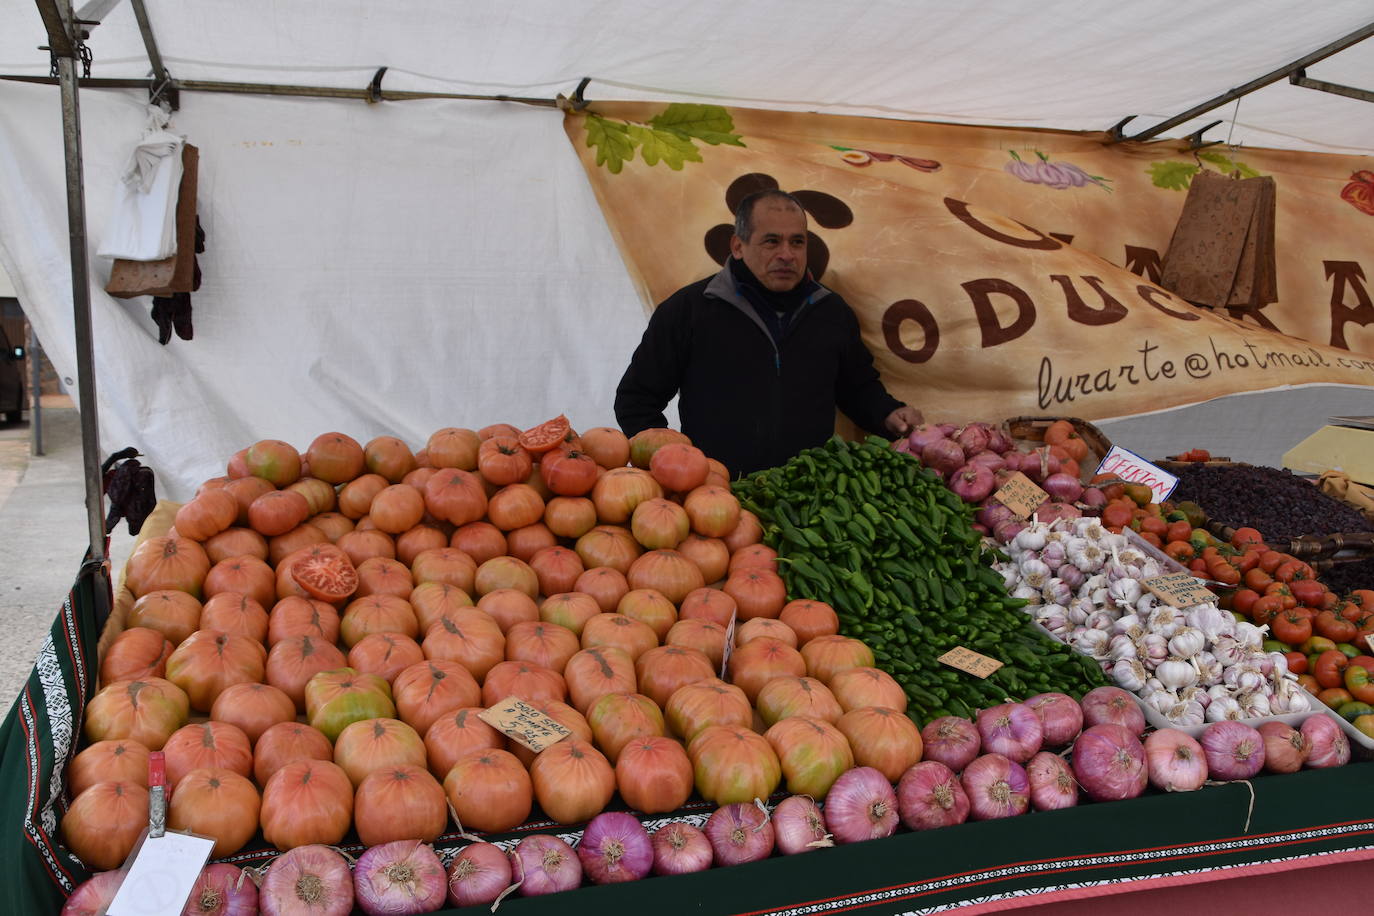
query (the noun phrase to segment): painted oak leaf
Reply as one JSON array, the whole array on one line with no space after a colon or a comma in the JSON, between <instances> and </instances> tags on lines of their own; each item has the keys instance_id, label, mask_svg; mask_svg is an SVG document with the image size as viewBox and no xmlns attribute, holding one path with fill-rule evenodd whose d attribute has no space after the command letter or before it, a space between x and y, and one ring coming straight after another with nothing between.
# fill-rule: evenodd
<instances>
[{"instance_id":1,"label":"painted oak leaf","mask_svg":"<svg viewBox=\"0 0 1374 916\"><path fill-rule=\"evenodd\" d=\"M597 115L593 114L586 117L587 146L597 149L596 165L605 165L612 174L619 174L625 162L633 158L635 144L628 125L607 120Z\"/></svg>"},{"instance_id":2,"label":"painted oak leaf","mask_svg":"<svg viewBox=\"0 0 1374 916\"><path fill-rule=\"evenodd\" d=\"M648 166L654 166L661 160L673 170L682 170L685 161L701 162L702 158L690 139L673 131L656 129L631 123L628 127L628 136L639 148L644 161Z\"/></svg>"},{"instance_id":3,"label":"painted oak leaf","mask_svg":"<svg viewBox=\"0 0 1374 916\"><path fill-rule=\"evenodd\" d=\"M734 133L733 121L728 111L720 106L697 104L673 103L650 121L650 126L700 140L712 145L725 144L745 147L740 136Z\"/></svg>"},{"instance_id":4,"label":"painted oak leaf","mask_svg":"<svg viewBox=\"0 0 1374 916\"><path fill-rule=\"evenodd\" d=\"M1151 164L1149 171L1153 184L1158 187L1175 190L1183 190L1187 189L1193 177L1201 170L1200 166L1190 163L1164 161Z\"/></svg>"},{"instance_id":5,"label":"painted oak leaf","mask_svg":"<svg viewBox=\"0 0 1374 916\"><path fill-rule=\"evenodd\" d=\"M1228 174L1237 170L1243 178L1252 178L1261 176L1259 172L1241 162L1235 161L1219 152L1198 152L1198 158L1215 166L1223 172Z\"/></svg>"}]
</instances>

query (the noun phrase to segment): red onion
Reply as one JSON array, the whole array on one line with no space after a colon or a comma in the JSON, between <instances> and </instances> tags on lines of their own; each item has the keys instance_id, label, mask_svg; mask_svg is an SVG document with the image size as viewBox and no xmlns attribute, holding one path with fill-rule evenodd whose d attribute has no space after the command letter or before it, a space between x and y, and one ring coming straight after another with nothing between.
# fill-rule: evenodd
<instances>
[{"instance_id":1,"label":"red onion","mask_svg":"<svg viewBox=\"0 0 1374 916\"><path fill-rule=\"evenodd\" d=\"M951 490L965 502L975 504L981 502L990 496L994 488L994 474L988 467L970 462L956 471L950 479L949 484Z\"/></svg>"},{"instance_id":2,"label":"red onion","mask_svg":"<svg viewBox=\"0 0 1374 916\"><path fill-rule=\"evenodd\" d=\"M105 912L121 885L124 874L122 868L96 874L78 886L67 900L61 912L61 916L96 916Z\"/></svg>"},{"instance_id":3,"label":"red onion","mask_svg":"<svg viewBox=\"0 0 1374 916\"><path fill-rule=\"evenodd\" d=\"M903 824L913 830L923 830L963 823L970 813L970 802L958 778L952 770L944 764L933 760L926 760L912 766L903 774L897 788L899 814Z\"/></svg>"},{"instance_id":4,"label":"red onion","mask_svg":"<svg viewBox=\"0 0 1374 916\"><path fill-rule=\"evenodd\" d=\"M352 912L354 901L354 886L348 864L339 853L324 845L312 844L291 849L273 861L259 890L259 906L263 916L347 916Z\"/></svg>"},{"instance_id":5,"label":"red onion","mask_svg":"<svg viewBox=\"0 0 1374 916\"><path fill-rule=\"evenodd\" d=\"M767 858L773 851L775 840L775 831L767 815L755 803L731 803L718 808L709 818L704 828L704 832L714 852L714 860L717 865L730 866Z\"/></svg>"},{"instance_id":6,"label":"red onion","mask_svg":"<svg viewBox=\"0 0 1374 916\"><path fill-rule=\"evenodd\" d=\"M1038 811L1056 810L1077 805L1078 801L1077 785L1070 767L1061 756L1047 751L1041 751L1033 756L1026 767L1031 805Z\"/></svg>"},{"instance_id":7,"label":"red onion","mask_svg":"<svg viewBox=\"0 0 1374 916\"><path fill-rule=\"evenodd\" d=\"M820 808L812 798L802 795L795 795L787 798L774 809L772 816L777 848L783 855L792 855L835 845L825 828L824 819Z\"/></svg>"},{"instance_id":8,"label":"red onion","mask_svg":"<svg viewBox=\"0 0 1374 916\"><path fill-rule=\"evenodd\" d=\"M1299 771L1308 759L1311 749L1310 744L1302 733L1283 722L1271 721L1260 725L1257 730L1263 736L1265 749L1264 770L1273 773L1291 773Z\"/></svg>"},{"instance_id":9,"label":"red onion","mask_svg":"<svg viewBox=\"0 0 1374 916\"><path fill-rule=\"evenodd\" d=\"M447 891L447 874L440 859L432 847L419 840L397 840L371 847L357 860L353 876L355 896L359 907L369 916L411 916L435 911L445 903Z\"/></svg>"},{"instance_id":10,"label":"red onion","mask_svg":"<svg viewBox=\"0 0 1374 916\"><path fill-rule=\"evenodd\" d=\"M1029 783L1024 767L1000 754L990 753L979 757L967 766L961 776L961 783L970 803L970 815L973 820L990 820L1025 814L1029 806Z\"/></svg>"},{"instance_id":11,"label":"red onion","mask_svg":"<svg viewBox=\"0 0 1374 916\"><path fill-rule=\"evenodd\" d=\"M892 786L881 772L871 767L855 767L842 774L834 783L826 796L824 810L826 827L838 843L845 844L892 836L899 822L899 809L897 796Z\"/></svg>"},{"instance_id":12,"label":"red onion","mask_svg":"<svg viewBox=\"0 0 1374 916\"><path fill-rule=\"evenodd\" d=\"M977 713L977 725L983 751L1000 754L1022 765L1039 751L1043 742L1043 729L1040 719L1033 709L1019 703L1006 703L981 710Z\"/></svg>"},{"instance_id":13,"label":"red onion","mask_svg":"<svg viewBox=\"0 0 1374 916\"><path fill-rule=\"evenodd\" d=\"M1310 750L1306 763L1308 768L1321 768L1344 765L1349 761L1351 754L1349 742L1339 725L1325 713L1311 716L1304 720L1300 727L1301 734L1309 741Z\"/></svg>"},{"instance_id":14,"label":"red onion","mask_svg":"<svg viewBox=\"0 0 1374 916\"><path fill-rule=\"evenodd\" d=\"M985 451L972 455L968 460L968 464L976 464L986 466L990 471L995 472L1002 469L1006 466L1005 460L1001 455L994 451Z\"/></svg>"},{"instance_id":15,"label":"red onion","mask_svg":"<svg viewBox=\"0 0 1374 916\"><path fill-rule=\"evenodd\" d=\"M1104 686L1095 689L1084 695L1081 701L1084 725L1093 726L1104 724L1112 724L1124 726L1135 736L1141 735L1146 728L1145 718L1134 696L1120 687Z\"/></svg>"},{"instance_id":16,"label":"red onion","mask_svg":"<svg viewBox=\"0 0 1374 916\"><path fill-rule=\"evenodd\" d=\"M1114 724L1098 724L1087 728L1073 744L1073 772L1079 783L1091 798L1101 801L1122 800L1139 796L1145 789L1148 779L1144 749L1136 735L1123 726Z\"/></svg>"},{"instance_id":17,"label":"red onion","mask_svg":"<svg viewBox=\"0 0 1374 916\"><path fill-rule=\"evenodd\" d=\"M974 455L987 449L989 442L989 436L987 424L981 423L970 423L957 432L954 438L966 455Z\"/></svg>"},{"instance_id":18,"label":"red onion","mask_svg":"<svg viewBox=\"0 0 1374 916\"><path fill-rule=\"evenodd\" d=\"M1048 524L1060 519L1071 520L1082 516L1082 512L1076 507L1068 503L1053 501L1043 502L1035 512L1035 517L1037 521Z\"/></svg>"},{"instance_id":19,"label":"red onion","mask_svg":"<svg viewBox=\"0 0 1374 916\"><path fill-rule=\"evenodd\" d=\"M193 886L190 897L182 912L182 916L255 916L258 912L258 890L256 885L245 877L239 867L228 864L213 864L205 867Z\"/></svg>"},{"instance_id":20,"label":"red onion","mask_svg":"<svg viewBox=\"0 0 1374 916\"><path fill-rule=\"evenodd\" d=\"M1067 503L1071 503L1079 499L1084 489L1081 483L1075 477L1062 472L1051 475L1044 480L1041 486L1050 496L1052 500Z\"/></svg>"},{"instance_id":21,"label":"red onion","mask_svg":"<svg viewBox=\"0 0 1374 916\"><path fill-rule=\"evenodd\" d=\"M1042 482L1061 471L1061 460L1051 454L1050 448L1046 446L1033 450L1028 457L1022 460L1022 472L1035 481ZM1026 466L1033 463L1032 467Z\"/></svg>"},{"instance_id":22,"label":"red onion","mask_svg":"<svg viewBox=\"0 0 1374 916\"><path fill-rule=\"evenodd\" d=\"M940 430L944 436L949 437L953 436L960 427L956 424L948 423L936 424L936 428Z\"/></svg>"},{"instance_id":23,"label":"red onion","mask_svg":"<svg viewBox=\"0 0 1374 916\"><path fill-rule=\"evenodd\" d=\"M1187 733L1177 729L1167 728L1153 731L1143 743L1146 758L1149 783L1164 791L1193 791L1201 787L1209 776L1207 762L1202 746Z\"/></svg>"},{"instance_id":24,"label":"red onion","mask_svg":"<svg viewBox=\"0 0 1374 916\"><path fill-rule=\"evenodd\" d=\"M1006 430L1000 427L989 427L989 439L987 447L990 451L1000 454L1004 453L1014 448L1014 445Z\"/></svg>"},{"instance_id":25,"label":"red onion","mask_svg":"<svg viewBox=\"0 0 1374 916\"><path fill-rule=\"evenodd\" d=\"M637 818L625 812L602 812L591 819L587 824L577 850L585 874L595 884L609 884L637 880L648 875L653 865L654 853L648 833Z\"/></svg>"},{"instance_id":26,"label":"red onion","mask_svg":"<svg viewBox=\"0 0 1374 916\"><path fill-rule=\"evenodd\" d=\"M651 837L654 854L653 873L659 875L686 874L705 870L712 865L713 851L709 841L701 830L685 822L673 821L659 828Z\"/></svg>"},{"instance_id":27,"label":"red onion","mask_svg":"<svg viewBox=\"0 0 1374 916\"><path fill-rule=\"evenodd\" d=\"M1207 726L1199 740L1206 757L1210 777L1224 781L1249 779L1261 771L1265 760L1265 742L1263 736L1251 726L1235 721L1218 721Z\"/></svg>"},{"instance_id":28,"label":"red onion","mask_svg":"<svg viewBox=\"0 0 1374 916\"><path fill-rule=\"evenodd\" d=\"M1104 492L1100 488L1094 487L1086 487L1079 497L1079 504L1091 508L1100 508L1105 506L1107 502L1107 498Z\"/></svg>"},{"instance_id":29,"label":"red onion","mask_svg":"<svg viewBox=\"0 0 1374 916\"><path fill-rule=\"evenodd\" d=\"M926 446L921 452L920 458L924 465L935 470L942 475L946 475L962 466L965 460L963 451L956 442L948 439L941 439Z\"/></svg>"},{"instance_id":30,"label":"red onion","mask_svg":"<svg viewBox=\"0 0 1374 916\"><path fill-rule=\"evenodd\" d=\"M940 762L953 771L959 772L979 755L981 747L981 738L978 730L970 720L961 717L947 716L935 719L928 723L922 731L923 750L922 755L924 759Z\"/></svg>"},{"instance_id":31,"label":"red onion","mask_svg":"<svg viewBox=\"0 0 1374 916\"><path fill-rule=\"evenodd\" d=\"M999 523L1013 517L1011 510L1001 503L989 498L983 502L975 516L977 522L984 525L990 529L995 529Z\"/></svg>"},{"instance_id":32,"label":"red onion","mask_svg":"<svg viewBox=\"0 0 1374 916\"><path fill-rule=\"evenodd\" d=\"M534 834L524 837L511 852L513 878L520 883L519 892L521 896L539 896L578 888L582 878L582 867L576 851L559 837L543 834Z\"/></svg>"},{"instance_id":33,"label":"red onion","mask_svg":"<svg viewBox=\"0 0 1374 916\"><path fill-rule=\"evenodd\" d=\"M1024 705L1032 709L1041 720L1043 736L1043 747L1060 747L1068 745L1081 731L1083 724L1083 712L1077 701L1062 693L1050 692L1036 695L1024 701Z\"/></svg>"},{"instance_id":34,"label":"red onion","mask_svg":"<svg viewBox=\"0 0 1374 916\"><path fill-rule=\"evenodd\" d=\"M948 438L948 434L937 427L926 425L918 425L909 435L907 439L910 451L919 456L928 445Z\"/></svg>"},{"instance_id":35,"label":"red onion","mask_svg":"<svg viewBox=\"0 0 1374 916\"><path fill-rule=\"evenodd\" d=\"M995 525L992 536L1000 543L1004 544L1008 543L1027 527L1027 523L1013 518L1009 518Z\"/></svg>"},{"instance_id":36,"label":"red onion","mask_svg":"<svg viewBox=\"0 0 1374 916\"><path fill-rule=\"evenodd\" d=\"M457 906L464 906L493 903L512 882L512 872L511 861L500 847L488 842L473 842L461 850L454 859L448 871L448 903Z\"/></svg>"}]
</instances>

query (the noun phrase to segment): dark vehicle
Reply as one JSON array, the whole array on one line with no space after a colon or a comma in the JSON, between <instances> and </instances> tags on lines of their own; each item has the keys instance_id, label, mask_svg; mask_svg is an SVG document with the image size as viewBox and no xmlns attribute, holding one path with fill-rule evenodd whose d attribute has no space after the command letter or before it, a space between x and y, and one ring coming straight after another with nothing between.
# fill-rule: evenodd
<instances>
[{"instance_id":1,"label":"dark vehicle","mask_svg":"<svg viewBox=\"0 0 1374 916\"><path fill-rule=\"evenodd\" d=\"M26 399L23 375L20 366L25 354L23 346L12 346L1 327L0 329L0 415L5 423L15 423L21 420L23 410L26 406Z\"/></svg>"}]
</instances>

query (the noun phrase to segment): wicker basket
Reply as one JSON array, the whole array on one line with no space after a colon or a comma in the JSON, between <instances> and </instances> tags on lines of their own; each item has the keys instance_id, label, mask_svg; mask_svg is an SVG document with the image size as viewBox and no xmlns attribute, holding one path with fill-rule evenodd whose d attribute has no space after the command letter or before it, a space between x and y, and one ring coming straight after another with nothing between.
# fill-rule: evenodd
<instances>
[{"instance_id":1,"label":"wicker basket","mask_svg":"<svg viewBox=\"0 0 1374 916\"><path fill-rule=\"evenodd\" d=\"M1008 436L1016 442L1043 446L1045 433L1052 424L1062 419L1072 424L1078 436L1088 445L1088 455L1079 463L1081 479L1086 482L1094 475L1096 469L1114 446L1109 438L1096 426L1083 419L1067 417L1030 417L1025 416L1006 419L1002 425Z\"/></svg>"}]
</instances>

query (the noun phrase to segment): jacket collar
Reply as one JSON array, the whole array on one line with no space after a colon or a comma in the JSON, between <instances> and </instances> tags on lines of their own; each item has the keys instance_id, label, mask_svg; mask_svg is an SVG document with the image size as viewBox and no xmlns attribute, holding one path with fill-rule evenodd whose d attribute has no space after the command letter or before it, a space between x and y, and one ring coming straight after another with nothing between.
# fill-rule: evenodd
<instances>
[{"instance_id":1,"label":"jacket collar","mask_svg":"<svg viewBox=\"0 0 1374 916\"><path fill-rule=\"evenodd\" d=\"M729 258L720 270L709 282L704 292L706 296L716 298L729 303L749 316L768 333L752 307L738 290L730 268ZM818 283L817 288L799 308L804 308L825 297L832 294L831 290Z\"/></svg>"}]
</instances>

